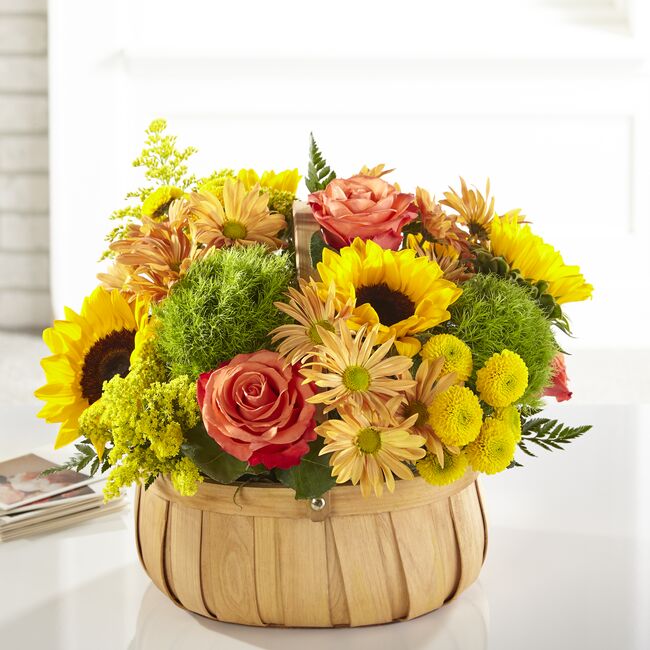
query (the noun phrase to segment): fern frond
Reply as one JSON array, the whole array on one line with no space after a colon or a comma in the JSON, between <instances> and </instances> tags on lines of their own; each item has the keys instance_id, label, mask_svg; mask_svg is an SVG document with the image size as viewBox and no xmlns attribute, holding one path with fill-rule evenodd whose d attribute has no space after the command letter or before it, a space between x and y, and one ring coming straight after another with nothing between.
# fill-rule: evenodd
<instances>
[{"instance_id":1,"label":"fern frond","mask_svg":"<svg viewBox=\"0 0 650 650\"><path fill-rule=\"evenodd\" d=\"M103 473L109 468L108 453L104 454L103 461L98 457L95 448L85 438L82 442L75 445L78 453L72 456L65 462L61 464L47 469L42 472L40 476L45 476L68 470L80 472L90 464L89 473L92 477L101 469Z\"/></svg>"},{"instance_id":2,"label":"fern frond","mask_svg":"<svg viewBox=\"0 0 650 650\"><path fill-rule=\"evenodd\" d=\"M335 170L331 170L318 147L314 138L313 133L310 133L309 161L307 173L305 179L305 184L310 192L314 192L324 189L330 182L336 178Z\"/></svg>"},{"instance_id":3,"label":"fern frond","mask_svg":"<svg viewBox=\"0 0 650 650\"><path fill-rule=\"evenodd\" d=\"M532 418L525 421L522 426L522 435L519 444L520 449L528 456L536 456L529 448L529 444L534 444L545 450L550 451L554 449L563 449L565 446L591 429L592 425L585 425L574 427L570 427L563 424L554 419L544 418Z\"/></svg>"}]
</instances>

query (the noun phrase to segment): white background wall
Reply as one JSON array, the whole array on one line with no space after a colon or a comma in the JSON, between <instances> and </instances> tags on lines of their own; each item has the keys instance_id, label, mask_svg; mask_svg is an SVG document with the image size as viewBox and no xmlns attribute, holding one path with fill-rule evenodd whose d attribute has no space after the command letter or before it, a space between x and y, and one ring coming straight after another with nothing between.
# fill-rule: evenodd
<instances>
[{"instance_id":1,"label":"white background wall","mask_svg":"<svg viewBox=\"0 0 650 650\"><path fill-rule=\"evenodd\" d=\"M49 291L48 169L47 64L47 31L46 0L0 0L0 329L41 326L52 318Z\"/></svg>"}]
</instances>

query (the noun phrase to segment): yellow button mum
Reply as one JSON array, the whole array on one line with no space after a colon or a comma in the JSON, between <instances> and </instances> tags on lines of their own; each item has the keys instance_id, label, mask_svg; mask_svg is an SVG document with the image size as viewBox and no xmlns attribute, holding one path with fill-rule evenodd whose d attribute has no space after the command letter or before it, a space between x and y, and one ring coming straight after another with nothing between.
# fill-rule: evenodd
<instances>
[{"instance_id":1,"label":"yellow button mum","mask_svg":"<svg viewBox=\"0 0 650 650\"><path fill-rule=\"evenodd\" d=\"M461 452L457 454L452 454L446 451L444 452L444 466L440 465L435 454L429 453L422 459L416 462L416 468L421 477L430 484L438 486L446 485L454 482L463 476L468 466L468 462L466 456Z\"/></svg>"},{"instance_id":2,"label":"yellow button mum","mask_svg":"<svg viewBox=\"0 0 650 650\"><path fill-rule=\"evenodd\" d=\"M455 372L459 382L463 382L467 380L471 374L473 368L472 355L470 348L459 338L450 334L439 334L431 337L424 345L421 352L421 356L425 359L434 360L443 357L445 361L440 373L443 375Z\"/></svg>"},{"instance_id":3,"label":"yellow button mum","mask_svg":"<svg viewBox=\"0 0 650 650\"><path fill-rule=\"evenodd\" d=\"M155 219L159 219L164 216L167 209L172 201L181 197L184 195L183 190L173 186L165 185L158 188L149 195L144 201L141 209L142 215Z\"/></svg>"},{"instance_id":4,"label":"yellow button mum","mask_svg":"<svg viewBox=\"0 0 650 650\"><path fill-rule=\"evenodd\" d=\"M411 356L420 351L420 343L413 335L422 332L449 319L450 315L448 308L463 292L458 286L442 277L443 273L437 263L424 257L417 257L414 251L409 249L399 251L385 250L371 240L363 241L357 237L352 245L341 249L338 253L328 249L323 250L323 261L317 265L321 281L321 291L324 297L331 283L335 284L337 300L340 308L349 301L356 306L347 322L351 328L356 330L365 324L380 326L378 342L382 343L394 337L397 349L400 354Z\"/></svg>"},{"instance_id":5,"label":"yellow button mum","mask_svg":"<svg viewBox=\"0 0 650 650\"><path fill-rule=\"evenodd\" d=\"M506 407L515 402L522 397L528 385L528 369L522 358L516 353L506 349L499 353L495 353L488 359L483 368L477 372L476 387L483 401L496 408Z\"/></svg>"},{"instance_id":6,"label":"yellow button mum","mask_svg":"<svg viewBox=\"0 0 650 650\"><path fill-rule=\"evenodd\" d=\"M516 443L520 442L522 432L521 417L519 411L515 406L511 405L497 410L495 416L498 419L506 423Z\"/></svg>"},{"instance_id":7,"label":"yellow button mum","mask_svg":"<svg viewBox=\"0 0 650 650\"><path fill-rule=\"evenodd\" d=\"M430 423L436 434L444 444L454 446L466 445L477 437L481 427L483 413L477 396L467 387L455 385L436 396L429 407Z\"/></svg>"},{"instance_id":8,"label":"yellow button mum","mask_svg":"<svg viewBox=\"0 0 650 650\"><path fill-rule=\"evenodd\" d=\"M514 457L515 447L515 441L506 422L489 416L483 424L479 436L463 450L468 460L474 470L488 474L494 474L505 470L510 464Z\"/></svg>"}]
</instances>

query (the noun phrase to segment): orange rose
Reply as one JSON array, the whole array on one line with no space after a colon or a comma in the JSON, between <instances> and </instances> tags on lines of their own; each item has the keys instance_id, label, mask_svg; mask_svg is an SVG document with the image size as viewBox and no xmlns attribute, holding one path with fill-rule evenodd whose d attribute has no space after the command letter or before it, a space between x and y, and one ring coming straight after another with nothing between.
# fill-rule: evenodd
<instances>
[{"instance_id":1,"label":"orange rose","mask_svg":"<svg viewBox=\"0 0 650 650\"><path fill-rule=\"evenodd\" d=\"M315 406L305 401L316 392L310 385L304 385L298 365L292 366L276 353L268 350L263 350L250 354L240 354L210 373L203 373L197 383L197 395L207 433L229 454L252 465L262 464L269 469L276 467L286 469L298 464L301 458L309 449L308 443L316 438L315 427Z\"/></svg>"},{"instance_id":2,"label":"orange rose","mask_svg":"<svg viewBox=\"0 0 650 650\"><path fill-rule=\"evenodd\" d=\"M417 209L413 201L414 195L400 192L392 185L380 178L360 175L345 179L336 179L329 183L326 189L309 195L308 200L316 221L320 224L325 242L337 250L351 244L356 236L364 240L372 240L385 249L397 250L402 242L402 228L417 217Z\"/></svg>"}]
</instances>

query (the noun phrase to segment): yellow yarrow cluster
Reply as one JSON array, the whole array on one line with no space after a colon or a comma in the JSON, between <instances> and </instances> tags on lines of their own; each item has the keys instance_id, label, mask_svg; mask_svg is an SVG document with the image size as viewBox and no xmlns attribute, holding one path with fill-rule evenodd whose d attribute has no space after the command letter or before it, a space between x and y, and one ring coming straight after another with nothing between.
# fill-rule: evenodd
<instances>
[{"instance_id":1,"label":"yellow yarrow cluster","mask_svg":"<svg viewBox=\"0 0 650 650\"><path fill-rule=\"evenodd\" d=\"M112 441L113 445L108 457L109 462L114 467L109 477L105 491L106 499L112 498L118 494L120 488L134 482L152 480L160 474L173 474L186 495L195 493L199 475L197 469L190 471L188 463L193 466L189 459L181 464L180 449L183 439L183 431L196 425L200 416L196 400L196 385L185 376L178 377L168 382L162 381L160 365L152 356L146 355L133 365L129 374L123 378L118 375L105 384L102 398L92 405L80 418L80 432L87 437L93 436Z\"/></svg>"},{"instance_id":2,"label":"yellow yarrow cluster","mask_svg":"<svg viewBox=\"0 0 650 650\"><path fill-rule=\"evenodd\" d=\"M424 345L421 352L421 356L425 359L434 360L444 356L445 361L441 371L441 375L445 375L455 371L458 382L464 382L470 377L473 368L472 355L470 348L460 339L450 334L439 334L431 337Z\"/></svg>"},{"instance_id":3,"label":"yellow yarrow cluster","mask_svg":"<svg viewBox=\"0 0 650 650\"><path fill-rule=\"evenodd\" d=\"M457 480L463 476L467 468L468 464L466 456L461 452L458 454L452 454L445 450L444 455L444 466L441 466L435 454L429 453L422 459L416 462L416 468L419 474L424 480L433 485L440 486L449 484Z\"/></svg>"},{"instance_id":4,"label":"yellow yarrow cluster","mask_svg":"<svg viewBox=\"0 0 650 650\"><path fill-rule=\"evenodd\" d=\"M214 173L210 176L201 180L197 189L201 192L208 192L216 196L223 204L223 189L226 179L235 177L234 171L231 169L222 169Z\"/></svg>"},{"instance_id":5,"label":"yellow yarrow cluster","mask_svg":"<svg viewBox=\"0 0 650 650\"><path fill-rule=\"evenodd\" d=\"M504 470L509 466L514 457L515 449L515 440L507 422L493 417L489 417L485 419L477 438L463 449L473 469L488 474L494 474Z\"/></svg>"},{"instance_id":6,"label":"yellow yarrow cluster","mask_svg":"<svg viewBox=\"0 0 650 650\"><path fill-rule=\"evenodd\" d=\"M444 444L454 446L461 446L467 444L476 438L481 428L483 413L477 396L467 387L455 385L436 395L429 408L429 422L437 435Z\"/></svg>"},{"instance_id":7,"label":"yellow yarrow cluster","mask_svg":"<svg viewBox=\"0 0 650 650\"><path fill-rule=\"evenodd\" d=\"M183 496L191 496L195 495L203 478L195 464L186 457L169 459L162 461L142 447L138 447L124 457L120 464L112 469L104 489L105 501L119 496L121 488L137 482L150 480L161 474L166 474L170 475L174 488Z\"/></svg>"},{"instance_id":8,"label":"yellow yarrow cluster","mask_svg":"<svg viewBox=\"0 0 650 650\"><path fill-rule=\"evenodd\" d=\"M499 353L495 353L486 362L484 366L477 373L476 387L482 400L491 406L498 408L509 406L522 397L528 385L528 369L522 358L516 353L506 349Z\"/></svg>"}]
</instances>

